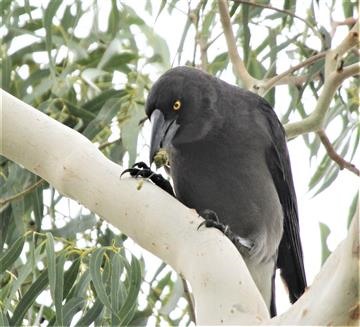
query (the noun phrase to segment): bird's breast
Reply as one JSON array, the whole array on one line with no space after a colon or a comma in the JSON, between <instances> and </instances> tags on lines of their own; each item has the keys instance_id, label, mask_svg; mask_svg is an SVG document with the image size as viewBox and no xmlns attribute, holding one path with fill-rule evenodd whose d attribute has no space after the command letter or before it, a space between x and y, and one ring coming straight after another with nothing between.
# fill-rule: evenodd
<instances>
[{"instance_id":1,"label":"bird's breast","mask_svg":"<svg viewBox=\"0 0 360 327\"><path fill-rule=\"evenodd\" d=\"M207 209L215 211L223 224L228 224L233 231L242 237L256 239L261 235L261 240L263 251L268 251L264 255L272 255L276 252L282 233L283 213L273 181L266 165L265 159L258 153L236 149L230 150L228 146L215 145L217 144L207 144L193 144L184 148L177 149L173 148L170 154L171 173L177 198L187 206L200 211Z\"/></svg>"}]
</instances>

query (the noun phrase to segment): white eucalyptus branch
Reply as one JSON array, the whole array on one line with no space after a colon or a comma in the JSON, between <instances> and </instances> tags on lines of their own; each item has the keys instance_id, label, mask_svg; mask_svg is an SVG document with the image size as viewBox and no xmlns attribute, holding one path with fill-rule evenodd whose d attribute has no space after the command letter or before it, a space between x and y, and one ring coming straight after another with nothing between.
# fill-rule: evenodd
<instances>
[{"instance_id":1,"label":"white eucalyptus branch","mask_svg":"<svg viewBox=\"0 0 360 327\"><path fill-rule=\"evenodd\" d=\"M106 158L90 141L80 134L12 96L2 90L1 95L0 125L3 127L0 136L0 154L12 160L45 179L64 195L76 200L117 227L141 246L159 257L169 264L190 283L194 296L197 325L269 325L310 324L314 325L331 324L356 324L358 317L358 264L359 254L358 231L358 216L354 218L347 238L343 241L329 258L309 290L285 313L277 317L270 319L264 302L239 252L227 238L216 229L198 228L202 220L194 211L188 208L159 188L149 183L133 179L119 179L122 168Z\"/></svg>"},{"instance_id":2,"label":"white eucalyptus branch","mask_svg":"<svg viewBox=\"0 0 360 327\"><path fill-rule=\"evenodd\" d=\"M243 260L235 246L219 231L212 228L197 228L203 220L195 211L188 208L159 188L147 182L130 178L119 178L123 168L108 159L83 135L51 118L2 90L1 95L2 110L0 114L2 130L0 141L0 154L17 163L46 180L62 194L79 202L118 228L141 246L159 257L171 266L190 283L194 295L197 323L201 325L235 324L240 321L249 324L257 324L268 319L267 308Z\"/></svg>"}]
</instances>

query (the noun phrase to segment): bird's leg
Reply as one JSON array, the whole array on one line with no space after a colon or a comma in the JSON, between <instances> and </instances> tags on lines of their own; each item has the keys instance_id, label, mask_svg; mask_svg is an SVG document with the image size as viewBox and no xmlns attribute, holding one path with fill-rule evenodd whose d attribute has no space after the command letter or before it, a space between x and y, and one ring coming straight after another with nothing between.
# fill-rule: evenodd
<instances>
[{"instance_id":1,"label":"bird's leg","mask_svg":"<svg viewBox=\"0 0 360 327\"><path fill-rule=\"evenodd\" d=\"M224 224L220 222L219 218L215 211L209 209L206 209L202 210L197 210L198 214L205 219L198 227L198 229L203 226L208 227L212 227L216 228L222 232L229 238L232 240L231 238L233 233L231 231L229 226Z\"/></svg>"},{"instance_id":2,"label":"bird's leg","mask_svg":"<svg viewBox=\"0 0 360 327\"><path fill-rule=\"evenodd\" d=\"M219 230L232 241L232 242L239 250L241 253L245 248L248 252L253 248L254 244L252 240L245 238L241 237L233 232L232 231L229 225L226 225L220 222L218 215L214 211L209 209L197 211L199 215L205 219L198 227L198 230L202 226L209 227L213 227Z\"/></svg>"},{"instance_id":3,"label":"bird's leg","mask_svg":"<svg viewBox=\"0 0 360 327\"><path fill-rule=\"evenodd\" d=\"M175 195L172 187L169 181L166 179L160 174L158 174L152 171L149 166L148 166L143 162L137 162L139 163L135 163L132 167L125 170L121 173L121 176L125 174L126 173L130 173L131 176L136 178L139 177L149 179L156 185L171 195L175 197Z\"/></svg>"}]
</instances>

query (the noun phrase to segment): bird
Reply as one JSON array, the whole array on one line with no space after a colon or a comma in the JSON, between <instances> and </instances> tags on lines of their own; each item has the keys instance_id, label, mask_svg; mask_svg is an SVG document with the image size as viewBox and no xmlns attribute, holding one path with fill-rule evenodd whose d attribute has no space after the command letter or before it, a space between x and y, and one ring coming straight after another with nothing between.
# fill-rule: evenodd
<instances>
[{"instance_id":1,"label":"bird","mask_svg":"<svg viewBox=\"0 0 360 327\"><path fill-rule=\"evenodd\" d=\"M169 173L172 179L176 198L188 207L196 209L209 222L208 226L214 226L223 231L230 231L231 239L240 251L255 282L272 316L276 316L275 293L275 272L279 267L281 276L287 287L291 303L295 302L304 292L307 286L300 238L298 213L296 196L284 129L273 109L264 98L249 91L228 83L197 68L180 66L166 71L152 86L147 97L145 112L152 125L150 145L150 164L160 150L165 150L168 155Z\"/></svg>"}]
</instances>

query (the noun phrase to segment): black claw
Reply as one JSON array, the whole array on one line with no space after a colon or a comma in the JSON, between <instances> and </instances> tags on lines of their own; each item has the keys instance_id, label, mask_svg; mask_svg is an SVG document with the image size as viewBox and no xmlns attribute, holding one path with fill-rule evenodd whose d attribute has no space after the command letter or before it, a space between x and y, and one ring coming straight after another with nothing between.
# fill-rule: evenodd
<instances>
[{"instance_id":1,"label":"black claw","mask_svg":"<svg viewBox=\"0 0 360 327\"><path fill-rule=\"evenodd\" d=\"M130 173L131 176L136 178L139 177L149 179L156 185L171 195L175 197L172 187L169 181L164 178L161 174L157 174L150 169L148 165L147 165L143 162L137 162L139 163L135 163L132 167L125 170L121 173L120 177L124 175L126 173Z\"/></svg>"},{"instance_id":2,"label":"black claw","mask_svg":"<svg viewBox=\"0 0 360 327\"><path fill-rule=\"evenodd\" d=\"M197 229L201 229L199 228L203 226L210 227L215 227L216 223L219 223L219 219L216 213L216 212L213 211L209 209L205 209L203 210L199 210L197 211L199 215L205 219L198 227Z\"/></svg>"},{"instance_id":3,"label":"black claw","mask_svg":"<svg viewBox=\"0 0 360 327\"><path fill-rule=\"evenodd\" d=\"M233 244L237 247L240 245L239 240L239 236L233 233L229 226L224 224L220 222L218 215L213 211L209 209L205 209L205 210L198 211L198 214L205 219L198 227L197 229L198 229L203 226L207 227L208 228L213 227L219 230L232 241Z\"/></svg>"},{"instance_id":4,"label":"black claw","mask_svg":"<svg viewBox=\"0 0 360 327\"><path fill-rule=\"evenodd\" d=\"M135 163L132 167L132 168L136 168L137 167L141 169L145 169L150 170L150 168L146 163L142 162L139 162Z\"/></svg>"},{"instance_id":5,"label":"black claw","mask_svg":"<svg viewBox=\"0 0 360 327\"><path fill-rule=\"evenodd\" d=\"M219 223L220 221L218 216L216 212L210 209L205 209L203 210L197 211L199 215L208 221L214 221Z\"/></svg>"},{"instance_id":6,"label":"black claw","mask_svg":"<svg viewBox=\"0 0 360 327\"><path fill-rule=\"evenodd\" d=\"M148 178L153 174L154 174L148 166L143 162L137 162L139 163L135 163L132 167L125 170L121 173L120 177L121 177L126 173L131 173L129 174L133 177L139 177Z\"/></svg>"}]
</instances>

